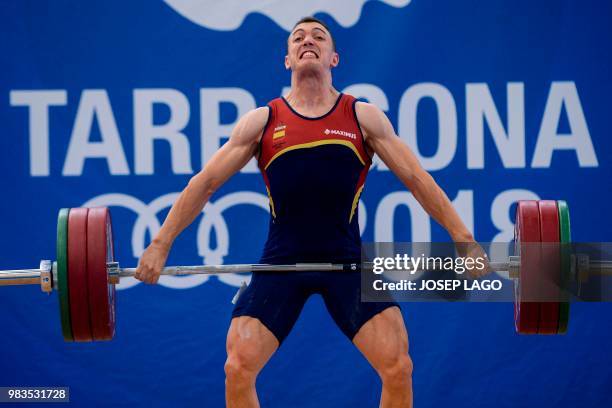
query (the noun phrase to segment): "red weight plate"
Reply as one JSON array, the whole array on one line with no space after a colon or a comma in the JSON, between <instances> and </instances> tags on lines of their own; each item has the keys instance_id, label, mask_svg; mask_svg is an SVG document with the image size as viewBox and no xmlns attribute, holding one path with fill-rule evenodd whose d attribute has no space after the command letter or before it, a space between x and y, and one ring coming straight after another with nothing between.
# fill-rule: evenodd
<instances>
[{"instance_id":1,"label":"red weight plate","mask_svg":"<svg viewBox=\"0 0 612 408\"><path fill-rule=\"evenodd\" d=\"M559 281L561 272L559 240L560 242L559 229L559 216L556 201L548 200L542 200L538 202L540 223L540 234L542 243L550 243L552 244L542 246L542 279L540 288L544 302L540 303L540 313L538 329L538 333L543 334L557 334L559 318Z\"/></svg>"},{"instance_id":2,"label":"red weight plate","mask_svg":"<svg viewBox=\"0 0 612 408\"><path fill-rule=\"evenodd\" d=\"M69 292L71 323L74 340L83 342L92 341L92 335L90 321L88 294L87 257L87 223L88 209L84 208L75 208L70 210L68 221L68 272Z\"/></svg>"},{"instance_id":3,"label":"red weight plate","mask_svg":"<svg viewBox=\"0 0 612 408\"><path fill-rule=\"evenodd\" d=\"M93 336L95 340L112 340L115 330L115 285L110 283L106 267L107 262L112 262L114 254L110 213L107 208L93 208L89 210L87 234L87 256L89 280L89 302Z\"/></svg>"},{"instance_id":4,"label":"red weight plate","mask_svg":"<svg viewBox=\"0 0 612 408\"><path fill-rule=\"evenodd\" d=\"M536 334L538 329L539 311L539 304L532 301L528 302L521 299L534 299L534 292L540 267L540 257L539 248L530 243L535 243L540 242L539 212L537 201L519 201L517 205L515 220L515 252L520 254L520 276L515 287L515 326L518 333L525 334Z\"/></svg>"}]
</instances>

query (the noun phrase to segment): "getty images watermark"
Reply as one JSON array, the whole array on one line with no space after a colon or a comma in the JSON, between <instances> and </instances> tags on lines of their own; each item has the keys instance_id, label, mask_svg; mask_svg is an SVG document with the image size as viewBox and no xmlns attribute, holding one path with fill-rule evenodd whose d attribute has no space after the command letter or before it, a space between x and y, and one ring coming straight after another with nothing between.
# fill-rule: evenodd
<instances>
[{"instance_id":1,"label":"getty images watermark","mask_svg":"<svg viewBox=\"0 0 612 408\"><path fill-rule=\"evenodd\" d=\"M361 273L361 300L365 302L394 300L401 302L442 301L499 302L583 302L612 302L612 242L572 243L528 242L510 243L363 243L362 248Z\"/></svg>"},{"instance_id":2,"label":"getty images watermark","mask_svg":"<svg viewBox=\"0 0 612 408\"><path fill-rule=\"evenodd\" d=\"M483 274L488 271L489 266L488 257L483 249L483 256L459 256L455 257L447 256L426 256L422 254L418 256L412 256L405 253L387 257L379 256L373 258L371 264L372 274L381 275L387 273L387 277L393 274L408 274L412 279L385 280L382 276L372 282L372 288L376 291L430 291L439 290L454 291L460 288L464 290L501 290L503 286L501 279L484 279L480 281L471 279L460 279L456 277L449 279L425 279L413 280L417 273L434 272L441 272L445 273L452 272L460 276L466 273L475 275L481 271Z\"/></svg>"},{"instance_id":3,"label":"getty images watermark","mask_svg":"<svg viewBox=\"0 0 612 408\"><path fill-rule=\"evenodd\" d=\"M509 244L499 244L496 248L489 244L421 243L394 243L366 243L362 245L361 275L362 301L413 301L470 300L512 299L513 285L508 272L491 271L492 259L497 256L507 259L509 252L513 254Z\"/></svg>"}]
</instances>

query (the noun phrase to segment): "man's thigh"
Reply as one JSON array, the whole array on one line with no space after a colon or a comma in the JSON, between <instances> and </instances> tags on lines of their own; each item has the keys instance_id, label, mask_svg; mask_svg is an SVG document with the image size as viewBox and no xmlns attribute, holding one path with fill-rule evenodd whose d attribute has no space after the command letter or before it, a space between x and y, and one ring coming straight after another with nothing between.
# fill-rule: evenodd
<instances>
[{"instance_id":1,"label":"man's thigh","mask_svg":"<svg viewBox=\"0 0 612 408\"><path fill-rule=\"evenodd\" d=\"M340 273L334 272L322 272L320 280L321 288L320 290L327 308L334 321L344 334L352 341L357 334L362 328L376 316L390 308L399 309L399 305L391 298L385 302L361 302L361 276L359 272Z\"/></svg>"},{"instance_id":2,"label":"man's thigh","mask_svg":"<svg viewBox=\"0 0 612 408\"><path fill-rule=\"evenodd\" d=\"M254 318L275 336L280 346L288 335L296 322L307 299L311 293L305 279L307 276L302 273L285 274L281 273L254 273L251 282L247 288L239 297L232 313L232 318L247 317Z\"/></svg>"},{"instance_id":3,"label":"man's thigh","mask_svg":"<svg viewBox=\"0 0 612 408\"><path fill-rule=\"evenodd\" d=\"M235 359L240 361L234 361L241 367L248 367L256 372L261 370L279 346L279 342L271 331L264 326L257 318L242 316L233 318L228 331L226 345L227 349L228 359Z\"/></svg>"},{"instance_id":4,"label":"man's thigh","mask_svg":"<svg viewBox=\"0 0 612 408\"><path fill-rule=\"evenodd\" d=\"M402 315L398 307L390 307L373 317L363 325L353 339L353 343L362 353L374 368L378 370L393 364L399 357L408 355L408 336Z\"/></svg>"}]
</instances>

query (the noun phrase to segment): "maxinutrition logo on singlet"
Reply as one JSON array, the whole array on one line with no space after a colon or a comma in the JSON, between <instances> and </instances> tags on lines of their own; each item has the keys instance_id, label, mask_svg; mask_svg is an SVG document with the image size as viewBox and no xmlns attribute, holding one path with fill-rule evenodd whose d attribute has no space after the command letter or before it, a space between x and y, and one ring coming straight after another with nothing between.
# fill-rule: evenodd
<instances>
[{"instance_id":1,"label":"maxinutrition logo on singlet","mask_svg":"<svg viewBox=\"0 0 612 408\"><path fill-rule=\"evenodd\" d=\"M342 136L355 140L357 139L357 135L354 133L341 130L333 129L328 129L326 128L324 132L326 136L327 135Z\"/></svg>"}]
</instances>

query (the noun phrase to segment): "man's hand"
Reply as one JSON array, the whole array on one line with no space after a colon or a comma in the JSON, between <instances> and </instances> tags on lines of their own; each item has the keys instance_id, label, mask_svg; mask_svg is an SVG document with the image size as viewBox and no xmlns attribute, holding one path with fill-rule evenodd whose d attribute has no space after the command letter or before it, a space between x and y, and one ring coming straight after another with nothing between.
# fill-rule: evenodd
<instances>
[{"instance_id":1,"label":"man's hand","mask_svg":"<svg viewBox=\"0 0 612 408\"><path fill-rule=\"evenodd\" d=\"M141 257L135 274L135 278L148 284L155 284L158 282L161 272L165 265L169 252L170 248L167 246L159 243L153 242L146 249Z\"/></svg>"},{"instance_id":2,"label":"man's hand","mask_svg":"<svg viewBox=\"0 0 612 408\"><path fill-rule=\"evenodd\" d=\"M466 264L466 269L470 278L477 279L482 277L490 273L490 267L488 257L483 248L476 242L472 241L473 242L457 242L455 245L460 256L464 258L470 258L474 260Z\"/></svg>"}]
</instances>

